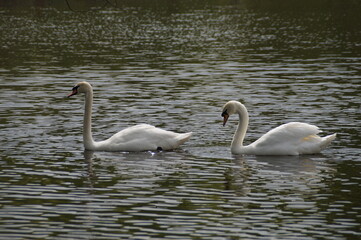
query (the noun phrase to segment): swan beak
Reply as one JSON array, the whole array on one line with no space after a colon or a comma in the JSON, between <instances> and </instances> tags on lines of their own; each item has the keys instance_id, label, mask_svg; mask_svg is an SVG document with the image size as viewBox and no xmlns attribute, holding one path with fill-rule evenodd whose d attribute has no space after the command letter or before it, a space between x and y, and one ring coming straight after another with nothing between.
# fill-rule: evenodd
<instances>
[{"instance_id":1,"label":"swan beak","mask_svg":"<svg viewBox=\"0 0 361 240\"><path fill-rule=\"evenodd\" d=\"M79 88L75 87L71 90L73 91L66 97L70 97L77 94L78 93L77 89Z\"/></svg>"},{"instance_id":2,"label":"swan beak","mask_svg":"<svg viewBox=\"0 0 361 240\"><path fill-rule=\"evenodd\" d=\"M229 117L229 116L225 111L223 114L222 112L223 122L223 126L225 126Z\"/></svg>"}]
</instances>

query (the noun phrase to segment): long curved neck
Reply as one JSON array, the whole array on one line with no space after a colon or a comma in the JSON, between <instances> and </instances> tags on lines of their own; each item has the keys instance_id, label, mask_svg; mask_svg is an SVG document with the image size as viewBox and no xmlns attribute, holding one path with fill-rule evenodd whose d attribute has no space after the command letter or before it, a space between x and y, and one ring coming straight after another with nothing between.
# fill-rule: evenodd
<instances>
[{"instance_id":1,"label":"long curved neck","mask_svg":"<svg viewBox=\"0 0 361 240\"><path fill-rule=\"evenodd\" d=\"M85 94L85 108L83 126L83 141L85 149L90 150L92 150L94 147L94 141L92 137L91 122L92 109L93 99L93 93L92 89L89 89Z\"/></svg>"},{"instance_id":2,"label":"long curved neck","mask_svg":"<svg viewBox=\"0 0 361 240\"><path fill-rule=\"evenodd\" d=\"M249 122L249 117L248 112L246 108L243 104L239 104L241 105L238 105L236 113L239 115L239 123L237 127L237 129L233 137L233 139L231 145L231 149L232 153L238 153L242 152L243 144L243 143L248 126Z\"/></svg>"}]
</instances>

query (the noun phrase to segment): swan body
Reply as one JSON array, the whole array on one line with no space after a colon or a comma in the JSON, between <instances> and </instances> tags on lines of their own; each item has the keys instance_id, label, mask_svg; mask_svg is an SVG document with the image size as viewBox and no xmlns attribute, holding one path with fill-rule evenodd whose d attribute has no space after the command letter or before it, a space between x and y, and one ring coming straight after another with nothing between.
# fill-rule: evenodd
<instances>
[{"instance_id":1,"label":"swan body","mask_svg":"<svg viewBox=\"0 0 361 240\"><path fill-rule=\"evenodd\" d=\"M250 145L244 146L243 143L248 126L249 120L248 111L244 105L237 101L229 101L223 106L222 117L224 118L223 125L225 125L230 115L237 113L239 116L239 123L231 144L231 150L232 154L270 155L290 155L313 154L319 153L336 138L336 134L334 134L323 137L317 135L320 131L318 127L310 124L298 122L292 122L281 125L271 130Z\"/></svg>"},{"instance_id":2,"label":"swan body","mask_svg":"<svg viewBox=\"0 0 361 240\"><path fill-rule=\"evenodd\" d=\"M95 151L145 151L168 150L175 149L188 140L192 134L191 132L181 134L165 130L146 124L142 124L127 128L115 134L106 140L97 142L93 140L91 128L91 120L93 97L93 93L92 86L86 82L80 82L73 87L72 92L68 97L81 93L85 93L85 106L83 126L83 140L85 149Z\"/></svg>"}]
</instances>

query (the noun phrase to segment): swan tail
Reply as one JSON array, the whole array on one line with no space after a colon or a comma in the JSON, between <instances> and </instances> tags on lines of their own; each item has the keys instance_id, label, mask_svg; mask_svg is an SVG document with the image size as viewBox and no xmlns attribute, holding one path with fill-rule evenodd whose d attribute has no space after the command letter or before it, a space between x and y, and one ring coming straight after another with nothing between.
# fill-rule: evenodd
<instances>
[{"instance_id":1,"label":"swan tail","mask_svg":"<svg viewBox=\"0 0 361 240\"><path fill-rule=\"evenodd\" d=\"M177 138L178 144L180 145L184 143L189 140L193 133L192 132L188 132L188 133L179 134L179 136Z\"/></svg>"},{"instance_id":2,"label":"swan tail","mask_svg":"<svg viewBox=\"0 0 361 240\"><path fill-rule=\"evenodd\" d=\"M302 139L300 143L298 145L298 154L315 154L319 153L327 147L336 137L336 133L334 134L323 137L321 137L317 135L311 135Z\"/></svg>"},{"instance_id":3,"label":"swan tail","mask_svg":"<svg viewBox=\"0 0 361 240\"><path fill-rule=\"evenodd\" d=\"M321 150L325 149L336 137L337 134L335 132L334 134L326 136L322 138L322 141L320 146Z\"/></svg>"},{"instance_id":4,"label":"swan tail","mask_svg":"<svg viewBox=\"0 0 361 240\"><path fill-rule=\"evenodd\" d=\"M166 140L161 143L157 145L157 151L158 149L167 150L172 150L177 148L182 144L186 142L192 136L192 132L187 133L177 134L177 136L174 136L172 140Z\"/></svg>"}]
</instances>

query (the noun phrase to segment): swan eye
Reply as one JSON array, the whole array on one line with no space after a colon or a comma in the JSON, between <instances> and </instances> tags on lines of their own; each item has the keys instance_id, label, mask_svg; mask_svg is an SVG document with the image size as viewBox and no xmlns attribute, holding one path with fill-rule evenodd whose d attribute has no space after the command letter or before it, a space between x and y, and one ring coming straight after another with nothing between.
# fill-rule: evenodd
<instances>
[{"instance_id":1,"label":"swan eye","mask_svg":"<svg viewBox=\"0 0 361 240\"><path fill-rule=\"evenodd\" d=\"M221 116L223 117L223 126L225 126L228 120L229 116L228 112L227 114L227 108L226 110L222 112Z\"/></svg>"},{"instance_id":2,"label":"swan eye","mask_svg":"<svg viewBox=\"0 0 361 240\"><path fill-rule=\"evenodd\" d=\"M223 117L226 115L230 115L227 113L227 109L223 111L221 115Z\"/></svg>"},{"instance_id":3,"label":"swan eye","mask_svg":"<svg viewBox=\"0 0 361 240\"><path fill-rule=\"evenodd\" d=\"M67 96L70 97L77 94L78 93L77 89L78 91L79 85L76 86L72 88L72 93L71 93Z\"/></svg>"},{"instance_id":4,"label":"swan eye","mask_svg":"<svg viewBox=\"0 0 361 240\"><path fill-rule=\"evenodd\" d=\"M78 92L79 85L77 85L72 88L73 95L77 94Z\"/></svg>"}]
</instances>

